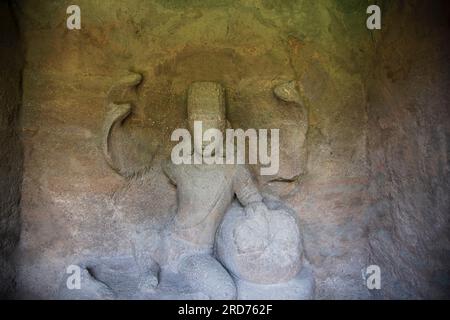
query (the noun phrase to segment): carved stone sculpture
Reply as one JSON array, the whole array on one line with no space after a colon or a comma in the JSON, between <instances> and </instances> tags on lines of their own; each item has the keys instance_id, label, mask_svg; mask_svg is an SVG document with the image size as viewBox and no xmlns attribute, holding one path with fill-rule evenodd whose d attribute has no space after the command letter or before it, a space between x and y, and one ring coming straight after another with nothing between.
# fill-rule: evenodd
<instances>
[{"instance_id":1,"label":"carved stone sculpture","mask_svg":"<svg viewBox=\"0 0 450 320\"><path fill-rule=\"evenodd\" d=\"M188 287L179 290L178 298L223 299L280 299L310 299L314 292L314 283L311 270L304 265L302 240L295 213L280 202L263 199L248 168L241 164L175 164L170 160L163 162L163 172L177 188L177 206L168 223L159 232L157 249L149 255L136 252L134 258L138 272L136 290L142 292L142 297L164 297L164 282L170 280L178 285ZM189 88L187 100L187 126L192 133L195 121L202 121L203 130L214 128L223 131L227 128L225 93L222 85L212 82L195 82ZM133 74L121 81L111 89L108 98L109 106L105 123L102 148L107 162L115 171L125 176L132 174L115 158L110 139L112 130L123 122L131 112L132 107L125 97L142 79L141 75ZM109 266L96 266L91 264L83 279L94 298L102 296L102 291L107 292L106 298L117 297L118 284L109 284L111 277L104 272ZM202 154L206 144L194 140L192 153ZM94 288L102 288L97 293Z\"/></svg>"},{"instance_id":2,"label":"carved stone sculpture","mask_svg":"<svg viewBox=\"0 0 450 320\"><path fill-rule=\"evenodd\" d=\"M165 172L172 182L177 186L178 204L176 215L164 231L159 259L162 270L182 274L194 290L199 290L209 298L226 299L234 299L236 295L236 289L233 279L213 255L214 242L216 231L235 194L242 205L257 211L267 210L247 168L241 165L214 164L210 165L204 164L175 165L169 161L165 165ZM202 121L204 130L211 128L226 128L224 89L218 84L209 82L198 82L191 85L188 98L188 126L192 129L194 121ZM193 152L202 152L205 146L194 143Z\"/></svg>"},{"instance_id":3,"label":"carved stone sculpture","mask_svg":"<svg viewBox=\"0 0 450 320\"><path fill-rule=\"evenodd\" d=\"M238 299L312 299L314 294L314 278L303 253L302 237L299 230L295 212L278 201L270 200L264 200L270 209L266 210L255 211L251 208L243 208L235 202L227 212L217 232L215 248L216 255L222 263L233 276L238 289Z\"/></svg>"},{"instance_id":4,"label":"carved stone sculpture","mask_svg":"<svg viewBox=\"0 0 450 320\"><path fill-rule=\"evenodd\" d=\"M259 284L275 284L288 282L298 275L302 267L302 244L297 222L293 214L282 209L270 210L265 205L248 169L244 165L190 164L175 165L167 161L165 171L172 182L177 185L178 205L176 214L164 232L159 261L163 270L182 274L188 281L191 287L202 292L210 298L228 299L226 298L246 297L246 290L239 286L241 280ZM218 83L198 82L191 85L188 98L188 125L191 129L194 121L202 121L204 129L217 128L224 130L226 126L224 90ZM290 295L290 298L311 298L313 287L310 281L299 283L307 292L302 292L301 296ZM223 218L235 195L246 213L240 214L230 209L222 223ZM204 145L197 145L194 140L194 152L202 152ZM219 258L228 271L216 260L215 252ZM216 231L222 221L216 242ZM290 287L299 287L297 283ZM237 292L235 286L238 282Z\"/></svg>"}]
</instances>

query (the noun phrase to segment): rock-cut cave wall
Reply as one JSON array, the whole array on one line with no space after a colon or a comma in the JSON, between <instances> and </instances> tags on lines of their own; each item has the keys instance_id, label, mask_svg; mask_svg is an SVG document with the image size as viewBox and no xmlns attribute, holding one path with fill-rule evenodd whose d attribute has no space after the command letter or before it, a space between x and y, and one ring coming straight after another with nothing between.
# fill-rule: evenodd
<instances>
[{"instance_id":1,"label":"rock-cut cave wall","mask_svg":"<svg viewBox=\"0 0 450 320\"><path fill-rule=\"evenodd\" d=\"M368 218L370 261L380 266L383 271L383 290L375 292L377 297L394 298L450 298L450 195L450 170L449 166L450 146L450 52L448 44L450 9L447 1L399 1L392 4L384 14L385 30L377 40L372 72L367 83L367 111L368 123L367 144L369 175L368 195L369 203L367 214Z\"/></svg>"},{"instance_id":2,"label":"rock-cut cave wall","mask_svg":"<svg viewBox=\"0 0 450 320\"><path fill-rule=\"evenodd\" d=\"M13 288L15 272L11 257L19 238L20 230L19 210L20 193L22 178L22 150L19 135L19 127L18 123L21 100L21 87L22 53L18 29L11 8L7 2L0 2L0 9L0 275L0 298L11 296Z\"/></svg>"},{"instance_id":3,"label":"rock-cut cave wall","mask_svg":"<svg viewBox=\"0 0 450 320\"><path fill-rule=\"evenodd\" d=\"M448 32L448 8L443 1L377 1L383 12L382 31L368 31L366 25L368 0L245 1L241 0L203 1L132 0L126 2L78 0L82 16L81 30L68 30L65 23L69 1L19 1L14 6L22 34L26 65L23 74L23 105L24 179L21 205L23 230L17 255L17 298L54 298L67 266L86 259L104 257L112 259L132 256L137 225L153 227L162 224L176 201L176 192L161 171L159 161L170 154L170 132L181 125L186 115L186 90L191 82L201 80L221 82L227 90L227 116L234 127L281 128L288 138L280 163L284 175L271 181L259 180L261 190L278 196L298 212L307 257L316 275L316 298L417 298L448 297L449 247L449 165L448 48L445 37ZM21 156L15 128L19 89L19 64L2 61L1 86L8 86L7 103L2 110L2 145L8 152L1 152L2 189L6 183L10 211L2 211L2 239L10 239L0 246L9 251L18 236L17 203ZM137 88L132 114L114 138L118 143L119 160L133 168L146 167L145 174L127 180L113 172L104 161L100 146L109 88L131 70L143 74L143 83ZM278 83L295 79L306 113L300 113L295 105L278 101L272 90ZM382 290L368 291L360 272L371 264L379 265L382 273ZM151 238L138 241L149 246L154 245ZM1 55L20 56L2 49ZM8 33L10 41L19 39ZM4 225L9 229L4 238Z\"/></svg>"}]
</instances>

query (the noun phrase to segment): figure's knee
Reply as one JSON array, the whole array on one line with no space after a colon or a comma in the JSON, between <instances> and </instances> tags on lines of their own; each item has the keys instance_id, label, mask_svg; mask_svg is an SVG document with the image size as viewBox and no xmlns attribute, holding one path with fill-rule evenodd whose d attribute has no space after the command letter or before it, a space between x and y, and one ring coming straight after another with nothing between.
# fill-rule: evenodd
<instances>
[{"instance_id":1,"label":"figure's knee","mask_svg":"<svg viewBox=\"0 0 450 320\"><path fill-rule=\"evenodd\" d=\"M211 256L205 255L194 255L186 258L180 263L179 270L185 277L193 289L201 292L207 295L210 299L217 300L231 300L236 299L237 293L235 283L230 275L218 261Z\"/></svg>"}]
</instances>

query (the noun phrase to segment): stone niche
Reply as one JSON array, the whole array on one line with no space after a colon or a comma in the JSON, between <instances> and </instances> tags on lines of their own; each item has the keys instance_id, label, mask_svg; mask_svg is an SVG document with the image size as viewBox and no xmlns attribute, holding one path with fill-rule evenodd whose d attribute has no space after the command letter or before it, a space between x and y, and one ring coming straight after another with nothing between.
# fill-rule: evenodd
<instances>
[{"instance_id":1,"label":"stone niche","mask_svg":"<svg viewBox=\"0 0 450 320\"><path fill-rule=\"evenodd\" d=\"M235 219L246 219L245 210L275 212L273 225L293 236L287 241L294 251L282 265L286 245L270 247L274 254L255 266L245 260L223 258L240 250L243 246L218 246L212 254L226 266L227 274L216 265L218 291L206 296L210 298L301 298L330 299L449 298L450 234L449 141L450 137L449 90L448 5L446 1L377 1L382 10L382 30L369 31L366 27L367 0L336 1L332 0L256 1L233 0L203 1L129 0L126 5L118 1L76 1L81 10L81 30L67 30L66 1L10 1L0 4L0 147L0 295L17 299L116 299L138 299L205 298L205 289L195 272L184 273L200 286L180 280L176 272L164 272L157 256L181 249L161 246L179 204L182 187L171 182L173 171L164 169L174 143L169 140L174 129L188 127L190 95L196 83L208 83L210 95L218 92L229 127L237 128L280 128L280 170L275 176L260 176L259 166L250 166L243 176L251 176L265 207L232 196L228 214L215 237L229 244ZM73 265L80 266L84 290L81 296L64 290ZM381 290L369 290L363 276L369 265L381 267ZM245 228L241 235L249 251L264 244L264 236L246 238ZM208 257L178 265L180 270L214 264ZM242 227L266 223L262 215ZM278 274L278 265L269 263L276 256L284 276Z\"/></svg>"}]
</instances>

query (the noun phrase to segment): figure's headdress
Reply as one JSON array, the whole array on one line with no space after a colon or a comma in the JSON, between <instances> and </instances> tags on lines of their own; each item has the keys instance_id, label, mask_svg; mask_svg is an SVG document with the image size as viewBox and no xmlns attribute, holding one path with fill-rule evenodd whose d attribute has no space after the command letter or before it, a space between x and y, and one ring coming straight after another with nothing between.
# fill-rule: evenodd
<instances>
[{"instance_id":1,"label":"figure's headdress","mask_svg":"<svg viewBox=\"0 0 450 320\"><path fill-rule=\"evenodd\" d=\"M188 120L194 121L195 120L202 120L206 121L210 120L221 121L226 121L225 100L224 88L219 83L211 82L193 82L189 88L187 106Z\"/></svg>"}]
</instances>

